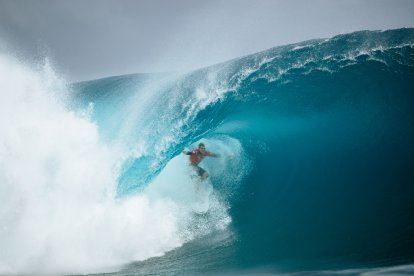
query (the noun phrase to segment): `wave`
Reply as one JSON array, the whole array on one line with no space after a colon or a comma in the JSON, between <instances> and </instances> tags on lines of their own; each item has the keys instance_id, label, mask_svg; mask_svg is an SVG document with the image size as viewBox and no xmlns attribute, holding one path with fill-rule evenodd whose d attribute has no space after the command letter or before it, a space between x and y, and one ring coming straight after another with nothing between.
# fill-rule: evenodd
<instances>
[{"instance_id":1,"label":"wave","mask_svg":"<svg viewBox=\"0 0 414 276\"><path fill-rule=\"evenodd\" d=\"M1 179L1 229L0 247L8 249L0 254L0 273L81 273L119 270L123 264L160 256L182 268L181 272L271 266L289 270L325 270L355 267L393 265L412 262L414 254L412 198L414 194L413 183L414 118L413 103L414 29L371 32L365 31L274 48L188 73L126 75L67 85L48 68L32 68L15 59L2 55L1 60L2 82L1 106L2 112L0 149L2 158ZM200 142L204 142L209 150L220 153L223 157L206 159L201 165L211 174L207 182L196 182L181 150L194 148ZM193 258L199 269L185 270L182 258L168 259L169 251L199 240L202 236L232 249L224 253L208 242L212 259L183 249L181 255ZM156 273L159 266L153 264L146 272Z\"/></svg>"}]
</instances>

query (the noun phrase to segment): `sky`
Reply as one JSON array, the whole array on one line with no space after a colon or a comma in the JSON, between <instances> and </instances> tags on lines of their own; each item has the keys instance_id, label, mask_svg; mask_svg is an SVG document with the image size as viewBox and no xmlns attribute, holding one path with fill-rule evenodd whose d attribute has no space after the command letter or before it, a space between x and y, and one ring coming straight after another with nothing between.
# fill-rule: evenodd
<instances>
[{"instance_id":1,"label":"sky","mask_svg":"<svg viewBox=\"0 0 414 276\"><path fill-rule=\"evenodd\" d=\"M132 73L141 73L183 71L195 69L264 50L273 47L318 38L327 38L336 35L361 30L381 30L408 27L414 27L414 0L208 0L66 0L0 0L0 53L12 54L28 62L39 62L47 58L55 69L70 81L79 81Z\"/></svg>"}]
</instances>

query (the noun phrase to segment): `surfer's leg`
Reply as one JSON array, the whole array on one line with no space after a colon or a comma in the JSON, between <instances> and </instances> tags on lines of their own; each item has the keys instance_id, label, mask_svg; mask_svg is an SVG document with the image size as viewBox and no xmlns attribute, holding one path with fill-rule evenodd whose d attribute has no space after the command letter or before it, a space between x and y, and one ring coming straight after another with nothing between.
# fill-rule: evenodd
<instances>
[{"instance_id":1,"label":"surfer's leg","mask_svg":"<svg viewBox=\"0 0 414 276\"><path fill-rule=\"evenodd\" d=\"M208 175L207 171L206 171L202 168L198 166L197 167L197 172L198 174L201 178L203 180L207 179Z\"/></svg>"},{"instance_id":2,"label":"surfer's leg","mask_svg":"<svg viewBox=\"0 0 414 276\"><path fill-rule=\"evenodd\" d=\"M208 174L205 170L204 172L201 176L202 180L203 180L207 179L209 175Z\"/></svg>"}]
</instances>

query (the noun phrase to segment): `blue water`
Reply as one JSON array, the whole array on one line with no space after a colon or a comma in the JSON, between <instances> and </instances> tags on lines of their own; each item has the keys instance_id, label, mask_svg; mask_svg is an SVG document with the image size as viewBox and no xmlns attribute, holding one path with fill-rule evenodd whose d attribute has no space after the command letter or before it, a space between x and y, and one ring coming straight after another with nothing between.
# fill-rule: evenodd
<instances>
[{"instance_id":1,"label":"blue water","mask_svg":"<svg viewBox=\"0 0 414 276\"><path fill-rule=\"evenodd\" d=\"M105 143L117 145L131 154L120 163L117 191L118 200L141 193L178 157L184 148L191 149L203 140L209 150L231 157L223 168L216 159L205 160L202 166L208 170L214 190L227 207L231 220L225 231L215 230L161 256L127 265L115 274L123 275L144 274L253 274L261 272L286 273L312 271L329 275L329 271L341 271L346 275L357 275L365 272L382 273L414 273L414 219L414 28L377 32L364 31L279 47L184 74L140 74L114 77L73 84L71 97L73 110L89 110L91 118L98 126ZM381 267L397 267L389 270L381 271ZM201 216L209 218L209 211Z\"/></svg>"}]
</instances>

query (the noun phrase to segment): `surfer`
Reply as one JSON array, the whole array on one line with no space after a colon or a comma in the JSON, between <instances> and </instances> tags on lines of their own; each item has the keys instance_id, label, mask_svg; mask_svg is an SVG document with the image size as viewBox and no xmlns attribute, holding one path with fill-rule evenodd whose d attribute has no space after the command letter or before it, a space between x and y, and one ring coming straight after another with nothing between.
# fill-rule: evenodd
<instances>
[{"instance_id":1,"label":"surfer","mask_svg":"<svg viewBox=\"0 0 414 276\"><path fill-rule=\"evenodd\" d=\"M200 176L202 180L204 180L208 177L208 173L202 168L198 166L201 161L207 156L212 157L218 157L221 155L206 151L205 145L201 142L198 147L198 149L195 149L191 151L185 151L185 149L182 153L189 156L190 161L190 165L193 166L198 175Z\"/></svg>"}]
</instances>

